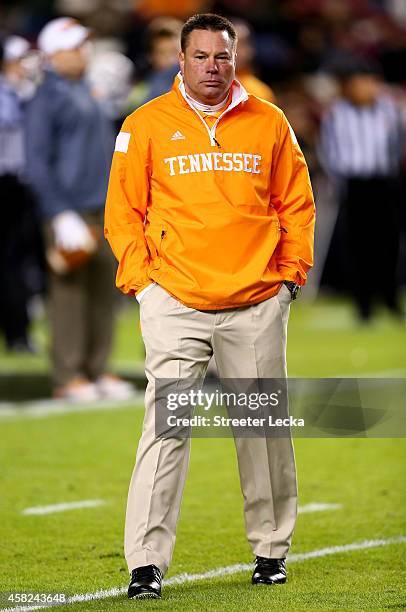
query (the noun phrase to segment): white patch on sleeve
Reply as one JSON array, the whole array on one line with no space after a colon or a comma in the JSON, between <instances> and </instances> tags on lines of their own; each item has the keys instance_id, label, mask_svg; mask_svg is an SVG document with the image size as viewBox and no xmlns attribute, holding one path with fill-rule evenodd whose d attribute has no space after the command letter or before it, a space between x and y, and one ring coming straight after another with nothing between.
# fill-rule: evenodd
<instances>
[{"instance_id":1,"label":"white patch on sleeve","mask_svg":"<svg viewBox=\"0 0 406 612\"><path fill-rule=\"evenodd\" d=\"M115 151L121 152L123 153L127 153L131 134L128 132L120 132L117 136L115 144Z\"/></svg>"},{"instance_id":2,"label":"white patch on sleeve","mask_svg":"<svg viewBox=\"0 0 406 612\"><path fill-rule=\"evenodd\" d=\"M294 144L297 145L298 145L298 142L295 134L293 128L292 128L289 123L289 128L291 137Z\"/></svg>"}]
</instances>

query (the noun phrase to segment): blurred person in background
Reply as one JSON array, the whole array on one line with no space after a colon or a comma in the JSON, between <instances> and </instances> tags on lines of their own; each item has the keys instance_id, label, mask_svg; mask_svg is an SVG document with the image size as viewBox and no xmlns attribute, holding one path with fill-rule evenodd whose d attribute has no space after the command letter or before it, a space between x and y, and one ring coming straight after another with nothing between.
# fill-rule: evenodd
<instances>
[{"instance_id":1,"label":"blurred person in background","mask_svg":"<svg viewBox=\"0 0 406 612\"><path fill-rule=\"evenodd\" d=\"M30 46L28 42L18 37L9 37L4 44L4 57L0 62L0 193L1 211L0 238L0 327L3 332L7 350L17 352L35 352L35 346L29 336L30 317L29 312L29 302L33 295L41 293L43 289L42 245L33 201L25 179L26 152L24 144L24 108L18 93L26 89L19 87L24 75L20 65L21 60L28 51ZM3 57L3 46L0 53Z\"/></svg>"},{"instance_id":2,"label":"blurred person in background","mask_svg":"<svg viewBox=\"0 0 406 612\"><path fill-rule=\"evenodd\" d=\"M268 85L255 76L253 64L255 55L255 51L252 39L252 32L248 22L238 18L238 20L232 20L238 37L238 53L236 59L236 77L248 92L270 102L275 103L276 101L274 93Z\"/></svg>"},{"instance_id":3,"label":"blurred person in background","mask_svg":"<svg viewBox=\"0 0 406 612\"><path fill-rule=\"evenodd\" d=\"M39 34L38 45L46 60L44 80L27 106L27 144L28 174L37 198L45 228L48 261L50 265L49 284L49 301L51 325L51 351L54 397L75 401L90 401L103 397L128 397L131 391L129 384L106 374L106 364L112 348L114 311L116 292L114 285L114 261L102 235L103 210L114 137L111 122L91 95L89 88L83 77L89 60L89 31L74 19L63 17L50 21Z\"/></svg>"},{"instance_id":4,"label":"blurred person in background","mask_svg":"<svg viewBox=\"0 0 406 612\"><path fill-rule=\"evenodd\" d=\"M4 75L7 81L13 88L16 92L20 92L21 88L21 83L23 83L25 74L23 62L24 58L30 53L30 43L23 37L13 35L6 38L4 42L4 48L3 69ZM20 97L24 98L26 97L23 92Z\"/></svg>"},{"instance_id":5,"label":"blurred person in background","mask_svg":"<svg viewBox=\"0 0 406 612\"><path fill-rule=\"evenodd\" d=\"M335 185L340 203L340 209L337 230L343 229L342 244L344 248L344 257L340 259L343 273L349 281L350 289L362 321L368 321L371 317L374 296L379 296L393 314L403 318L399 297L397 273L397 262L399 241L398 202L398 182L400 167L402 129L399 111L393 99L386 91L376 69L371 63L354 58L337 67L337 75L341 84L341 95L325 115L322 121L320 143L320 161Z\"/></svg>"},{"instance_id":6,"label":"blurred person in background","mask_svg":"<svg viewBox=\"0 0 406 612\"><path fill-rule=\"evenodd\" d=\"M30 44L24 37L13 35L5 38L4 49L4 74L8 82L23 102L29 100L34 94L43 77L40 55L38 51L32 49Z\"/></svg>"},{"instance_id":7,"label":"blurred person in background","mask_svg":"<svg viewBox=\"0 0 406 612\"><path fill-rule=\"evenodd\" d=\"M107 116L116 122L120 121L120 125L117 125L118 132L127 108L129 96L131 92L132 79L134 72L134 65L132 61L122 53L117 51L108 51L94 54L91 59L86 74L86 79L90 86L93 97L95 97L103 109Z\"/></svg>"},{"instance_id":8,"label":"blurred person in background","mask_svg":"<svg viewBox=\"0 0 406 612\"><path fill-rule=\"evenodd\" d=\"M182 22L172 17L158 17L150 22L145 34L149 69L145 78L135 85L131 93L129 101L129 109L130 111L138 107L152 99L161 95L170 90L173 80L179 69L178 61L180 33L182 26Z\"/></svg>"}]
</instances>

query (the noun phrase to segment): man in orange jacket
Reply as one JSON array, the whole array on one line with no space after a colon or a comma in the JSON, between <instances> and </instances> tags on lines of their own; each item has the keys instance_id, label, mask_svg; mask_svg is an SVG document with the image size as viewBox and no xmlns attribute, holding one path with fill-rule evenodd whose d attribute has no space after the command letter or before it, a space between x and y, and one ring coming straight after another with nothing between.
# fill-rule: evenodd
<instances>
[{"instance_id":1,"label":"man in orange jacket","mask_svg":"<svg viewBox=\"0 0 406 612\"><path fill-rule=\"evenodd\" d=\"M214 14L193 15L184 25L181 36L180 71L171 91L138 109L126 119L117 138L106 205L105 234L119 262L116 283L123 292L135 296L140 303L142 333L146 348L146 413L128 498L125 535L125 555L131 575L128 597L161 597L161 581L171 560L180 505L188 464L190 439L155 436L155 382L160 379L203 379L210 358L214 353L221 378L286 378L286 336L290 302L304 283L313 258L314 203L306 164L293 132L282 112L275 106L247 93L235 78L236 34L231 22ZM256 557L252 583L272 584L286 582L285 559L290 546L297 510L297 489L293 446L290 438L235 438L244 501L247 536Z\"/></svg>"}]
</instances>

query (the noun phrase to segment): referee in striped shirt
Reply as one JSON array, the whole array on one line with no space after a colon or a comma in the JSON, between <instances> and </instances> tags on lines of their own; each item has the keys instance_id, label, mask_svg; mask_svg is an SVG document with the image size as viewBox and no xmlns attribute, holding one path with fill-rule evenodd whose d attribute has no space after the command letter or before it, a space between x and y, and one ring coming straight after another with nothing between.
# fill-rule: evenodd
<instances>
[{"instance_id":1,"label":"referee in striped shirt","mask_svg":"<svg viewBox=\"0 0 406 612\"><path fill-rule=\"evenodd\" d=\"M322 121L320 144L320 160L337 188L340 202L340 221L343 221L345 249L348 258L344 260L345 272L362 321L370 318L374 297L380 297L394 315L402 316L398 296L397 265L399 236L398 207L398 184L401 150L401 127L399 111L393 99L384 92L383 86L374 67L365 62L353 61L337 71L342 92Z\"/></svg>"}]
</instances>

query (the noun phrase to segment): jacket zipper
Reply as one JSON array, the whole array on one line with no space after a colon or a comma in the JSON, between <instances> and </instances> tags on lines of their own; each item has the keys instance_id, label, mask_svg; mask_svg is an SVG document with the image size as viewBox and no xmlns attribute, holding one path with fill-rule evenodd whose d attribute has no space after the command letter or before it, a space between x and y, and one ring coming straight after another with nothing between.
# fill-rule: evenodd
<instances>
[{"instance_id":1,"label":"jacket zipper","mask_svg":"<svg viewBox=\"0 0 406 612\"><path fill-rule=\"evenodd\" d=\"M160 251L159 255L162 256L163 250L163 242L167 232L165 232L167 231L163 229L161 230L160 243Z\"/></svg>"},{"instance_id":2,"label":"jacket zipper","mask_svg":"<svg viewBox=\"0 0 406 612\"><path fill-rule=\"evenodd\" d=\"M187 103L197 115L205 127L209 135L210 141L211 146L216 146L221 149L221 146L215 137L216 129L219 122L224 116L228 112L234 109L239 104L244 100L242 99L235 104L230 104L227 108L218 118L211 128L209 127L200 114L185 97Z\"/></svg>"}]
</instances>

